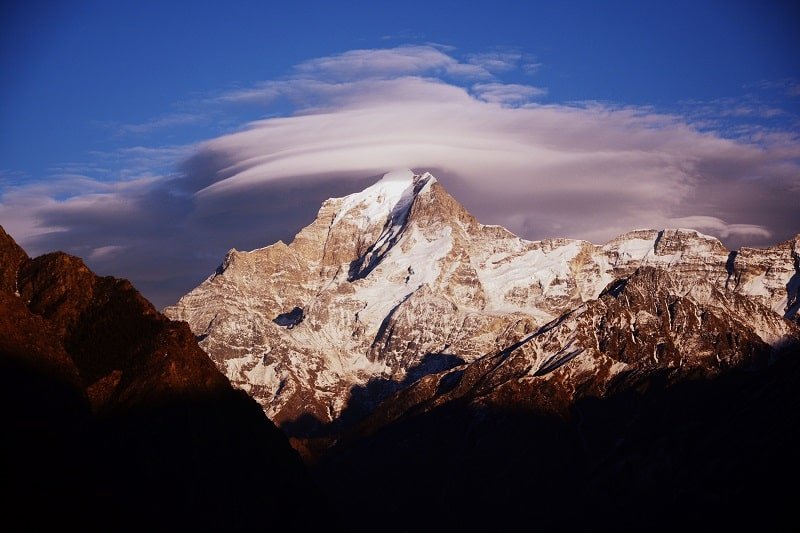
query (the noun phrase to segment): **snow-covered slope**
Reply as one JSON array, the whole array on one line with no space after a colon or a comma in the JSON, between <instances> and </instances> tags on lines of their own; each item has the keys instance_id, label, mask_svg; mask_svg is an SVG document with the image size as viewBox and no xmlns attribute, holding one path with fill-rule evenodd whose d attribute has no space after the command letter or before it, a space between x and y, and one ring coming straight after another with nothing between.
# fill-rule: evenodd
<instances>
[{"instance_id":1,"label":"snow-covered slope","mask_svg":"<svg viewBox=\"0 0 800 533\"><path fill-rule=\"evenodd\" d=\"M270 417L290 432L303 433L318 424L337 420L344 411L368 413L385 397L425 376L508 350L554 321L581 331L586 328L585 310L611 285L644 269L669 272L669 295L715 310L748 327L758 339L777 347L796 337L798 327L791 321L798 309L800 236L769 249L747 249L731 253L716 239L688 229L635 230L600 246L585 241L562 239L527 242L501 227L479 224L429 173L393 172L360 193L324 202L315 221L300 232L289 246L281 242L248 253L231 250L215 273L164 313L173 318L187 321L207 352L233 382L257 399ZM591 373L602 367L608 379L627 368L624 360L608 358L596 342L584 346L565 334L553 339L531 359L531 375L569 363ZM603 327L634 329L651 319L643 309ZM678 351L690 351L695 344L673 344ZM558 321L567 312L571 319ZM584 345L591 336L581 335Z\"/></svg>"}]
</instances>

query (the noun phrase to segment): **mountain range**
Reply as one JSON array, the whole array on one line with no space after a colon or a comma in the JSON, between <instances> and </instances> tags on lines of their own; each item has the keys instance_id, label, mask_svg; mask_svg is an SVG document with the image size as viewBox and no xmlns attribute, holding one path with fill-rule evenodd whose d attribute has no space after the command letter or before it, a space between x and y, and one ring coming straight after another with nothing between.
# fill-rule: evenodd
<instances>
[{"instance_id":1,"label":"mountain range","mask_svg":"<svg viewBox=\"0 0 800 533\"><path fill-rule=\"evenodd\" d=\"M508 383L552 383L562 401L550 403L555 407L587 394L601 396L621 384L664 369L673 381L692 375L714 376L728 368L763 363L800 339L796 317L800 301L800 236L771 248L729 251L716 239L689 229L635 230L602 245L571 239L524 241L501 227L480 224L430 175L407 170L390 173L362 192L324 202L316 219L288 245L281 242L249 252L230 251L216 272L164 313L176 320L185 320L217 365L235 385L249 392L275 422L292 436L314 436L323 426L344 425L375 411L381 401L403 389L435 382L453 383L466 373L479 372L494 376L486 394L499 394Z\"/></svg>"},{"instance_id":2,"label":"mountain range","mask_svg":"<svg viewBox=\"0 0 800 533\"><path fill-rule=\"evenodd\" d=\"M207 353L234 385L248 392L291 439L343 517L359 517L357 529L376 524L401 531L436 529L512 528L531 522L542 528L645 527L785 525L798 491L777 488L796 484L798 469L792 442L798 429L798 358L800 354L800 236L768 248L727 250L718 239L688 229L634 230L601 245L573 239L523 240L501 227L481 224L429 174L403 170L390 173L362 192L324 202L315 220L287 244L280 242L248 252L231 250L215 273L164 312L173 319L186 321Z\"/></svg>"},{"instance_id":3,"label":"mountain range","mask_svg":"<svg viewBox=\"0 0 800 533\"><path fill-rule=\"evenodd\" d=\"M32 528L45 525L49 516L26 511L41 501L67 524L106 529L245 529L392 531L729 528L790 529L795 526L800 464L795 449L800 420L800 235L771 247L727 250L718 239L688 229L634 230L601 245L574 239L523 240L502 227L481 224L430 174L399 169L361 192L323 202L316 219L287 244L280 242L248 252L229 251L215 273L161 314L125 280L94 275L79 258L56 252L32 259L0 229L0 356L3 402L4 517Z\"/></svg>"}]
</instances>

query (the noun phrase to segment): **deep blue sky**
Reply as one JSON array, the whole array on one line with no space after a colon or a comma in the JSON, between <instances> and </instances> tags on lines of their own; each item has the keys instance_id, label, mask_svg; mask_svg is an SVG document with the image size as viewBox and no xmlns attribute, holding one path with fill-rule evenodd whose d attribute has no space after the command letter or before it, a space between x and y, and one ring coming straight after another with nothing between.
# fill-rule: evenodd
<instances>
[{"instance_id":1,"label":"deep blue sky","mask_svg":"<svg viewBox=\"0 0 800 533\"><path fill-rule=\"evenodd\" d=\"M209 137L224 129L218 124L198 124L133 139L114 136L114 125L144 122L180 110L180 105L195 96L284 75L291 66L308 59L351 50L430 41L450 45L467 54L505 45L535 56L542 65L535 81L549 90L543 101L597 100L636 105L652 105L669 112L685 101L740 97L761 81L779 83L800 73L800 11L798 2L758 1L691 1L659 2L621 1L605 2L453 2L405 1L401 3L357 2L4 2L0 30L0 168L39 178L61 163L86 160L88 151L111 149L120 145L178 143ZM783 103L798 111L797 99Z\"/></svg>"},{"instance_id":2,"label":"deep blue sky","mask_svg":"<svg viewBox=\"0 0 800 533\"><path fill-rule=\"evenodd\" d=\"M214 270L228 248L251 249L290 238L312 220L322 199L353 192L381 173L399 166L431 171L481 222L501 224L525 238L574 237L601 243L634 227L690 227L719 237L728 246L767 245L792 237L800 228L800 2L763 1L449 2L317 2L41 1L0 2L0 223L33 255L58 249L83 257L96 272L129 278L160 307L173 302Z\"/></svg>"}]
</instances>

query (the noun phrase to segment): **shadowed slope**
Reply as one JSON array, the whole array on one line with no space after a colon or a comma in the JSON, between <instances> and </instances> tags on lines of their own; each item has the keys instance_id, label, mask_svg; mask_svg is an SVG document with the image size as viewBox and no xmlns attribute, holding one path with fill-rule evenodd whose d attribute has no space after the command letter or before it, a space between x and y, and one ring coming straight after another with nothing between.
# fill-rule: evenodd
<instances>
[{"instance_id":1,"label":"shadowed slope","mask_svg":"<svg viewBox=\"0 0 800 533\"><path fill-rule=\"evenodd\" d=\"M414 531L420 523L428 530L515 530L521 525L541 531L641 530L720 529L790 530L797 524L796 509L800 461L796 453L796 436L800 430L800 352L787 353L776 365L756 371L732 371L713 379L688 380L668 387L668 376L654 375L606 398L584 397L559 416L530 404L537 391L521 386L514 397L488 403L472 402L464 398L440 404L427 411L411 411L365 436L356 436L332 449L314 467L315 476L345 517L359 516L344 525L353 530L369 530L361 524L383 523L386 531ZM388 526L381 520L386 514L395 518Z\"/></svg>"},{"instance_id":2,"label":"shadowed slope","mask_svg":"<svg viewBox=\"0 0 800 533\"><path fill-rule=\"evenodd\" d=\"M0 346L2 423L8 435L3 441L3 485L7 519L37 527L51 522L50 512L57 513L61 524L108 529L191 529L210 530L251 527L309 530L331 521L327 508L286 439L244 392L235 391L198 346L185 323L172 322L159 313L126 281L95 276L79 259L59 252L31 260L1 231ZM48 512L29 513L38 506Z\"/></svg>"}]
</instances>

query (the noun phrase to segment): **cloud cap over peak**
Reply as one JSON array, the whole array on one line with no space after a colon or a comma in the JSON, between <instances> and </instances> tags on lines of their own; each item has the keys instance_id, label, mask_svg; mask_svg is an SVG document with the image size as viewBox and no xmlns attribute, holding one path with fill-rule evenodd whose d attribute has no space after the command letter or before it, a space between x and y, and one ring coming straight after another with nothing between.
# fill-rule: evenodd
<instances>
[{"instance_id":1,"label":"cloud cap over peak","mask_svg":"<svg viewBox=\"0 0 800 533\"><path fill-rule=\"evenodd\" d=\"M546 89L498 78L510 69L525 70L526 59L511 53L458 58L453 50L429 44L373 50L357 50L302 62L283 77L216 95L208 101L220 106L248 103L264 110L281 101L289 105L234 132L187 147L145 148L118 155L122 158L152 160L159 169L101 180L87 175L7 188L0 200L0 221L34 253L60 248L88 257L96 269L132 278L159 305L168 304L203 278L229 248L250 249L291 237L312 219L324 198L348 194L369 185L375 177L395 168L428 170L483 223L501 224L524 238L573 237L600 243L638 227L691 227L723 238L729 247L777 242L800 231L800 142L792 132L771 130L736 138L694 124L690 117L658 112L650 108L593 102L562 104L542 102ZM173 157L173 171L165 171L162 157Z\"/></svg>"}]
</instances>

